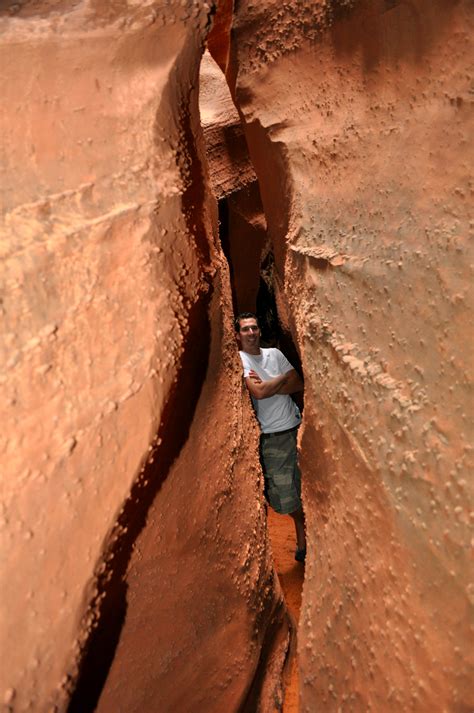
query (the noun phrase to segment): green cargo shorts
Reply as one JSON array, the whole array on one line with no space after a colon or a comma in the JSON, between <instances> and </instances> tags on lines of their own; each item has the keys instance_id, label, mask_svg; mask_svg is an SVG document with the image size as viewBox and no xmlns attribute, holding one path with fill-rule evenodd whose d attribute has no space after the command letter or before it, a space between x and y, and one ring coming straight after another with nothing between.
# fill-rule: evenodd
<instances>
[{"instance_id":1,"label":"green cargo shorts","mask_svg":"<svg viewBox=\"0 0 474 713\"><path fill-rule=\"evenodd\" d=\"M281 514L291 514L301 508L301 477L297 459L297 427L281 433L267 434L262 433L260 440L260 458L265 480L265 496L272 509Z\"/></svg>"}]
</instances>

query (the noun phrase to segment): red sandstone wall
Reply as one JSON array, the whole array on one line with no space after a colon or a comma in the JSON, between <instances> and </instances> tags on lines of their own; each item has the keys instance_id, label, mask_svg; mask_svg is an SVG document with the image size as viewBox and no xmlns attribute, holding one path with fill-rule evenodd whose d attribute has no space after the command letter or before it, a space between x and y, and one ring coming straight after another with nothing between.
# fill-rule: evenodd
<instances>
[{"instance_id":1,"label":"red sandstone wall","mask_svg":"<svg viewBox=\"0 0 474 713\"><path fill-rule=\"evenodd\" d=\"M6 111L2 119L2 381L5 395L1 441L4 484L1 521L5 560L2 566L2 659L0 693L7 711L65 711L72 694L71 711L90 711L103 686L100 711L232 710L241 703L267 710L277 687L287 640L287 622L267 554L257 473L241 443L256 449L256 433L246 400L240 398L240 371L231 333L227 268L215 240L216 207L206 192L198 125L197 94L199 62L209 19L206 3L145 3L43 2L15 5L0 14L2 79L0 90ZM267 677L264 671L268 656L274 662Z\"/></svg>"},{"instance_id":2,"label":"red sandstone wall","mask_svg":"<svg viewBox=\"0 0 474 713\"><path fill-rule=\"evenodd\" d=\"M306 381L306 407L301 446L310 552L306 572L299 636L302 711L464 711L472 710L472 660L467 639L467 619L473 592L468 573L469 524L472 520L472 489L467 476L472 433L469 423L469 368L472 363L472 340L469 327L468 221L471 111L469 89L473 6L466 2L428 1L254 3L244 0L236 5L228 76L245 121L250 151L259 179L269 232L275 244L281 313L300 346Z\"/></svg>"},{"instance_id":3,"label":"red sandstone wall","mask_svg":"<svg viewBox=\"0 0 474 713\"><path fill-rule=\"evenodd\" d=\"M211 190L219 201L219 233L224 251L231 267L231 275L234 309L236 313L249 310L255 311L260 278L260 261L262 250L267 238L265 219L257 179L251 162L241 121L232 99L223 71L207 50L203 55L200 70L199 110L204 137ZM209 44L216 52L217 57L222 56L222 47L226 45L222 19L228 16L229 8L219 5L214 25L209 36Z\"/></svg>"}]
</instances>

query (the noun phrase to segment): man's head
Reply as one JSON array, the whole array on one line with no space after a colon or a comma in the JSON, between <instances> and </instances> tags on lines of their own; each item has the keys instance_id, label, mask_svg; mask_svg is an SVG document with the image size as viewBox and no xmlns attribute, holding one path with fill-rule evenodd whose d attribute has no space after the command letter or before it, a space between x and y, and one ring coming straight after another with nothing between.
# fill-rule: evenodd
<instances>
[{"instance_id":1,"label":"man's head","mask_svg":"<svg viewBox=\"0 0 474 713\"><path fill-rule=\"evenodd\" d=\"M242 351L252 354L260 354L260 331L257 318L252 312L244 312L239 314L235 320L235 325L237 340Z\"/></svg>"}]
</instances>

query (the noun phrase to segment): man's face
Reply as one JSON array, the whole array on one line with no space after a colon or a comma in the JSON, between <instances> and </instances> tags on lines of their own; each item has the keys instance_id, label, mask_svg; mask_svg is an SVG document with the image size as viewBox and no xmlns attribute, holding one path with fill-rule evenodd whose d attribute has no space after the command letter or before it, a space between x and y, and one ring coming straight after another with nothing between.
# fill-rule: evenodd
<instances>
[{"instance_id":1,"label":"man's face","mask_svg":"<svg viewBox=\"0 0 474 713\"><path fill-rule=\"evenodd\" d=\"M240 320L240 330L237 337L241 350L250 353L259 353L260 343L260 330L255 318L244 318Z\"/></svg>"}]
</instances>

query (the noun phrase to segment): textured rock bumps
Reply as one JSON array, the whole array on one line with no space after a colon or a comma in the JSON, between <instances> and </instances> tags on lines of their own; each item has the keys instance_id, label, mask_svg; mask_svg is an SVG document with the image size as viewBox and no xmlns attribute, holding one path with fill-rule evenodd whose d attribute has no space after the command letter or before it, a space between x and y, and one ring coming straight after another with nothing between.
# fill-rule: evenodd
<instances>
[{"instance_id":1,"label":"textured rock bumps","mask_svg":"<svg viewBox=\"0 0 474 713\"><path fill-rule=\"evenodd\" d=\"M299 636L303 711L467 710L471 706L466 613L472 593L466 574L472 492L467 480L470 435L467 372L471 348L466 339L470 290L467 263L469 141L467 104L472 16L466 4L418 2L317 3L238 3L233 25L228 74L238 106L246 122L248 145L257 172L269 232L275 251L280 314L299 346L305 373L305 415L301 446L304 477L304 494L310 541ZM310 35L296 30L301 24L312 28Z\"/></svg>"}]
</instances>

